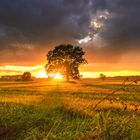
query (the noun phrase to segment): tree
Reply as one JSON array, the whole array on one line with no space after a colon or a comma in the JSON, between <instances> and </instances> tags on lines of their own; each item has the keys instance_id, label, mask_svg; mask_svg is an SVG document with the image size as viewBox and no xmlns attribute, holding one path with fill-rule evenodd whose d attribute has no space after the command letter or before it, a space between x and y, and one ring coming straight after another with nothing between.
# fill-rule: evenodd
<instances>
[{"instance_id":1,"label":"tree","mask_svg":"<svg viewBox=\"0 0 140 140\"><path fill-rule=\"evenodd\" d=\"M78 46L74 46L69 44L67 45L63 44L63 45L56 46L53 50L49 51L47 55L47 60L48 62L45 67L48 75L51 73L55 73L59 72L66 77L66 81L69 81L70 77L74 79L78 79L80 78L79 69L78 69L81 64L83 64L87 63L87 62L84 57L83 57L85 53L82 48L81 48Z\"/></svg>"},{"instance_id":2,"label":"tree","mask_svg":"<svg viewBox=\"0 0 140 140\"><path fill-rule=\"evenodd\" d=\"M31 79L31 73L29 72L24 72L22 76L22 80L25 81L30 81Z\"/></svg>"},{"instance_id":3,"label":"tree","mask_svg":"<svg viewBox=\"0 0 140 140\"><path fill-rule=\"evenodd\" d=\"M106 78L106 75L105 75L101 73L100 75L100 79L103 80L107 79Z\"/></svg>"}]
</instances>

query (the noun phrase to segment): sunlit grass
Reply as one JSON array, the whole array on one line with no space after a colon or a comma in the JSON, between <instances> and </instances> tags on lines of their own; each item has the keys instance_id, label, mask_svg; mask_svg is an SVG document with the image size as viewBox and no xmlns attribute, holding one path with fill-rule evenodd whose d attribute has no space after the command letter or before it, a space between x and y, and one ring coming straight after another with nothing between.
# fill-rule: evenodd
<instances>
[{"instance_id":1,"label":"sunlit grass","mask_svg":"<svg viewBox=\"0 0 140 140\"><path fill-rule=\"evenodd\" d=\"M34 104L32 105L40 103L44 98L42 97L44 96L30 95L11 95L13 96L9 95L2 95L4 96L0 96L0 102L3 103L17 103L28 104L26 105L30 104Z\"/></svg>"},{"instance_id":2,"label":"sunlit grass","mask_svg":"<svg viewBox=\"0 0 140 140\"><path fill-rule=\"evenodd\" d=\"M61 140L70 139L70 140L77 139L85 140L92 139L108 139L110 136L113 140L120 139L127 139L128 137L131 139L136 139L140 136L138 132L140 131L140 103L139 84L130 86L125 90L121 90L112 95L113 91L122 86L121 82L111 82L87 81L83 81L68 83L59 80L45 81L17 82L0 82L0 139L2 140L9 139L7 140L18 139L47 139ZM105 99L95 108L96 104L106 96L108 97Z\"/></svg>"},{"instance_id":3,"label":"sunlit grass","mask_svg":"<svg viewBox=\"0 0 140 140\"><path fill-rule=\"evenodd\" d=\"M73 98L69 97L67 98L63 98L63 100L62 101L65 108L68 108L80 113L82 113L91 116L95 114L94 109L95 105L101 100L97 99L87 99ZM135 110L137 106L137 111L140 112L140 106L139 102L126 101L122 101L116 100L117 101L109 100L105 100L103 101L98 105L96 109L98 110L107 109L121 109L122 111L126 109L125 108L129 111L135 111Z\"/></svg>"}]
</instances>

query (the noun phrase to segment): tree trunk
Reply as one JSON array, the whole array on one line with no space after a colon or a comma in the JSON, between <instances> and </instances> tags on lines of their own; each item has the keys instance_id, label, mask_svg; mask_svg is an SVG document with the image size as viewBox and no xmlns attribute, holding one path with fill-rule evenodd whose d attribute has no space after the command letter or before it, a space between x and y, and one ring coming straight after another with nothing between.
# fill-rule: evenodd
<instances>
[{"instance_id":1,"label":"tree trunk","mask_svg":"<svg viewBox=\"0 0 140 140\"><path fill-rule=\"evenodd\" d=\"M66 81L69 82L70 71L70 67L68 62L66 65Z\"/></svg>"}]
</instances>

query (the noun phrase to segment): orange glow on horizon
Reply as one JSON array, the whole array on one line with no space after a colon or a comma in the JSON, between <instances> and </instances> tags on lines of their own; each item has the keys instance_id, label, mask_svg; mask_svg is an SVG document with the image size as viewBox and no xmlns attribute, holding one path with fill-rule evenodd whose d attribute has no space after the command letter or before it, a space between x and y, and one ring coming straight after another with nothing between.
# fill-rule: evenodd
<instances>
[{"instance_id":1,"label":"orange glow on horizon","mask_svg":"<svg viewBox=\"0 0 140 140\"><path fill-rule=\"evenodd\" d=\"M111 71L105 72L107 71L103 72L81 72L81 73L83 76L83 78L98 78L101 73L106 75L107 77L122 76L139 76L140 74L140 72L135 71L131 71L125 70L123 71L113 71L109 72Z\"/></svg>"},{"instance_id":2,"label":"orange glow on horizon","mask_svg":"<svg viewBox=\"0 0 140 140\"><path fill-rule=\"evenodd\" d=\"M46 73L44 66L40 65L34 66L13 66L7 65L5 66L0 66L0 76L5 75L22 75L24 71L25 72L28 71L32 73L32 77L33 76L37 78L46 78L49 76ZM91 72L86 71L82 70L80 70L80 72L83 76L83 78L95 78L100 77L98 76L102 73L105 74L105 75L110 77L117 76L133 76L140 75L140 71L132 71L128 70L116 71L102 71L98 72L98 71L93 72L89 69ZM63 79L63 76L59 73L55 73L57 74L52 74L51 78L52 77L54 77L56 79Z\"/></svg>"}]
</instances>

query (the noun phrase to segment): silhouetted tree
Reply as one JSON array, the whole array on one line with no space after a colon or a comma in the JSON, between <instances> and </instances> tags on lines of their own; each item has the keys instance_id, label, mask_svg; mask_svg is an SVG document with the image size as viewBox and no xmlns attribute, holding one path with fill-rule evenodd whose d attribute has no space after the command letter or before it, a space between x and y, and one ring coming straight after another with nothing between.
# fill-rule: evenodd
<instances>
[{"instance_id":1,"label":"silhouetted tree","mask_svg":"<svg viewBox=\"0 0 140 140\"><path fill-rule=\"evenodd\" d=\"M87 63L87 62L84 57L83 57L85 53L82 48L81 48L78 46L73 46L69 44L67 45L63 44L63 45L56 46L54 49L48 52L47 57L48 62L45 67L48 74L53 73L59 72L65 76L68 82L70 77L74 79L78 79L80 78L79 69L78 69L81 64L83 64Z\"/></svg>"},{"instance_id":2,"label":"silhouetted tree","mask_svg":"<svg viewBox=\"0 0 140 140\"><path fill-rule=\"evenodd\" d=\"M102 74L100 74L100 78L101 80L105 80L106 79L106 75Z\"/></svg>"},{"instance_id":3,"label":"silhouetted tree","mask_svg":"<svg viewBox=\"0 0 140 140\"><path fill-rule=\"evenodd\" d=\"M24 72L22 76L22 80L25 81L30 81L31 79L31 73L29 72Z\"/></svg>"}]
</instances>

